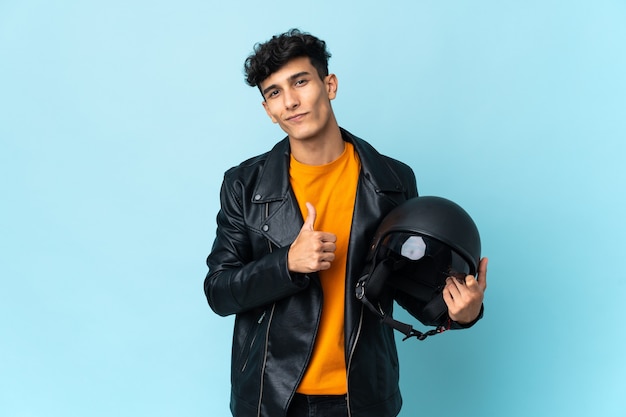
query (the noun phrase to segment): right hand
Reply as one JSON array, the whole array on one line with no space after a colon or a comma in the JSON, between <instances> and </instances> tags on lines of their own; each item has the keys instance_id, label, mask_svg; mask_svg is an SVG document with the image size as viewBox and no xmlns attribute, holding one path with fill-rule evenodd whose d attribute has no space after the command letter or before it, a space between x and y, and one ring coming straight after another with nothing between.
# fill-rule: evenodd
<instances>
[{"instance_id":1,"label":"right hand","mask_svg":"<svg viewBox=\"0 0 626 417\"><path fill-rule=\"evenodd\" d=\"M336 242L337 238L335 234L314 230L314 225L316 217L316 209L311 203L307 202L306 205L308 212L307 217L298 235L289 249L287 262L289 271L299 273L310 273L329 269L333 260L335 259Z\"/></svg>"}]
</instances>

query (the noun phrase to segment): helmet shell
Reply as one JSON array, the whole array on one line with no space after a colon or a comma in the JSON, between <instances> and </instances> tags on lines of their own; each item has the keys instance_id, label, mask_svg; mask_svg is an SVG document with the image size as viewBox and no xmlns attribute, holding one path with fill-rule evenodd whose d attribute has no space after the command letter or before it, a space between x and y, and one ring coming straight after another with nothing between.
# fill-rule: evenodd
<instances>
[{"instance_id":1,"label":"helmet shell","mask_svg":"<svg viewBox=\"0 0 626 417\"><path fill-rule=\"evenodd\" d=\"M373 240L372 252L374 252L384 238L390 234L398 232L413 233L433 238L452 248L466 260L471 269L470 274L475 275L480 258L481 248L481 242L478 228L468 213L457 204L445 198L433 196L419 196L406 201L388 213L379 226Z\"/></svg>"}]
</instances>

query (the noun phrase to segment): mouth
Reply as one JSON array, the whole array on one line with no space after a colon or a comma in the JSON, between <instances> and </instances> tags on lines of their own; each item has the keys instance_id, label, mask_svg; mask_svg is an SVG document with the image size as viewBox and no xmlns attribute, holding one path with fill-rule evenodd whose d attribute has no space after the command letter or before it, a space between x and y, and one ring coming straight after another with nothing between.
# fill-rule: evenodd
<instances>
[{"instance_id":1,"label":"mouth","mask_svg":"<svg viewBox=\"0 0 626 417\"><path fill-rule=\"evenodd\" d=\"M297 122L303 119L306 114L307 113L300 113L286 118L287 121L292 122Z\"/></svg>"}]
</instances>

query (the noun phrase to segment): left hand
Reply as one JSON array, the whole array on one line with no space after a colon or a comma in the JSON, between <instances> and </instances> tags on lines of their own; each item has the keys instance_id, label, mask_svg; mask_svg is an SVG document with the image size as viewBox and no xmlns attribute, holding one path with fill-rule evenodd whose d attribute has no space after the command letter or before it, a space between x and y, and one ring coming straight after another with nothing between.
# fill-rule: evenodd
<instances>
[{"instance_id":1,"label":"left hand","mask_svg":"<svg viewBox=\"0 0 626 417\"><path fill-rule=\"evenodd\" d=\"M478 276L477 280L473 275L467 275L464 282L459 282L456 278L449 277L443 290L443 297L448 309L449 318L461 324L466 324L470 323L476 319L480 312L487 284L486 278L488 259L482 258L478 267Z\"/></svg>"}]
</instances>

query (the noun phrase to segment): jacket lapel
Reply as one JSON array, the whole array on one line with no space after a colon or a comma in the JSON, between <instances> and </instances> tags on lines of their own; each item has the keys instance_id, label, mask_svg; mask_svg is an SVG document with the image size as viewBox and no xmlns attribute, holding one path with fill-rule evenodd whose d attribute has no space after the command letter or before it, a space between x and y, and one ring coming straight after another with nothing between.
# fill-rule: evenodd
<instances>
[{"instance_id":1,"label":"jacket lapel","mask_svg":"<svg viewBox=\"0 0 626 417\"><path fill-rule=\"evenodd\" d=\"M361 171L357 188L350 239L346 275L345 340L348 351L355 341L360 316L363 305L356 300L355 293L356 283L363 273L366 265L366 258L376 230L386 214L405 200L407 195L411 193L402 182L395 171L388 166L386 158L381 155L368 143L345 132L344 138L353 143L361 161Z\"/></svg>"},{"instance_id":2,"label":"jacket lapel","mask_svg":"<svg viewBox=\"0 0 626 417\"><path fill-rule=\"evenodd\" d=\"M273 149L269 152L263 169L259 176L252 195L252 203L261 209L263 214L260 218L258 228L266 238L279 247L288 246L295 240L304 222L298 205L289 183L289 165L290 151L288 137L276 144Z\"/></svg>"}]
</instances>

